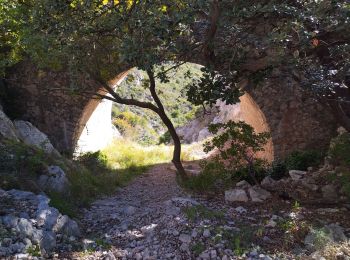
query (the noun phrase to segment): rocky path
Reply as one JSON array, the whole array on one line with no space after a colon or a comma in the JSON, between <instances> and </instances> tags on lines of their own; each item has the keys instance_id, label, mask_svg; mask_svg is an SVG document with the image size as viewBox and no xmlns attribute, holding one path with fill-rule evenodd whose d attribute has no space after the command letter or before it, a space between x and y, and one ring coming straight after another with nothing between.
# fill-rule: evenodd
<instances>
[{"instance_id":1,"label":"rocky path","mask_svg":"<svg viewBox=\"0 0 350 260\"><path fill-rule=\"evenodd\" d=\"M162 164L154 167L125 187L119 189L114 196L96 201L89 210L85 210L84 217L81 221L88 239L84 240L85 253L77 253L75 257L81 259L216 259L224 260L229 259L295 259L297 255L303 259L308 259L305 254L308 250L299 246L301 241L289 240L286 228L292 229L300 226L306 218L312 217L313 211L300 208L296 209L290 202L280 201L267 202L262 204L226 204L221 196L210 199L198 196L192 197L181 189L176 183L175 174L170 168L170 164Z\"/></svg>"}]
</instances>

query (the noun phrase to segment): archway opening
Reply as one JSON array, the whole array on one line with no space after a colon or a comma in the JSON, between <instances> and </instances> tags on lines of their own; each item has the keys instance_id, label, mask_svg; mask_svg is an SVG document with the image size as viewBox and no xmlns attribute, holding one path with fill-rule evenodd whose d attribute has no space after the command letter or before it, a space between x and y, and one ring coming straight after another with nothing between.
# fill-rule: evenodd
<instances>
[{"instance_id":1,"label":"archway opening","mask_svg":"<svg viewBox=\"0 0 350 260\"><path fill-rule=\"evenodd\" d=\"M170 78L170 82L158 84L157 88L169 116L173 122L182 141L192 147L196 147L195 156L191 156L194 160L206 155L202 151L201 143L210 136L208 129L208 124L220 122L224 123L230 120L237 121L244 121L254 127L256 132L270 132L269 126L265 117L258 105L248 93L242 96L239 103L235 105L227 105L220 101L208 112L204 114L200 107L196 107L187 102L183 88L190 81L201 76L200 65L192 63L186 63L173 73ZM141 108L125 105L120 105L108 100L91 100L85 108L78 127L77 144L75 149L76 153L94 152L104 149L116 139L126 139L145 147L163 144L171 144L170 137L160 119L151 111ZM144 85L146 77L146 73L134 68L120 74L114 79L113 84L121 95L136 99L149 100L149 95ZM270 161L273 159L273 147L271 139L260 156ZM184 77L189 70L191 77Z\"/></svg>"}]
</instances>

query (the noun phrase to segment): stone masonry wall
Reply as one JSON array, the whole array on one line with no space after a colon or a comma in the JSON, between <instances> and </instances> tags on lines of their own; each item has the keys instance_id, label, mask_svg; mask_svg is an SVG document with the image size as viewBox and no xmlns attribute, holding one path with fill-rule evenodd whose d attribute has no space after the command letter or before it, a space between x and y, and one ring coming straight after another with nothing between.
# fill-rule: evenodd
<instances>
[{"instance_id":1,"label":"stone masonry wall","mask_svg":"<svg viewBox=\"0 0 350 260\"><path fill-rule=\"evenodd\" d=\"M294 150L311 149L317 149L326 147L330 139L334 134L336 127L331 115L321 106L311 99L304 96L296 83L289 79L275 79L270 81L262 87L246 87L247 95L242 98L242 113L247 122L254 126L257 131L271 131L271 143L266 151L268 159L282 158ZM20 118L31 122L42 131L47 134L59 151L73 151L83 128L100 101L86 97L63 94L55 89L69 86L70 82L65 73L55 73L48 71L39 70L28 63L24 63L13 70L11 76L7 81L8 88L18 93L12 105L21 111ZM116 77L116 81L125 75L126 70ZM82 84L86 84L87 80L82 78ZM94 89L98 90L97 84Z\"/></svg>"}]
</instances>

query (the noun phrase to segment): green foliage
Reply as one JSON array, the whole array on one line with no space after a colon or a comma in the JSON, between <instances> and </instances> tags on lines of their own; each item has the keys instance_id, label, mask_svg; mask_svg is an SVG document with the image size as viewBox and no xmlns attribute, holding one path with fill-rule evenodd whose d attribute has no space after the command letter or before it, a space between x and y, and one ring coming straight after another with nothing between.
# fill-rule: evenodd
<instances>
[{"instance_id":1,"label":"green foliage","mask_svg":"<svg viewBox=\"0 0 350 260\"><path fill-rule=\"evenodd\" d=\"M204 144L205 153L216 149L220 152L214 159L202 162L202 172L196 176L190 176L186 183L181 183L185 188L199 192L220 192L226 188L233 186L237 181L245 180L253 184L262 180L267 175L267 163L263 160L256 157L256 153L264 150L263 145L265 145L269 137L269 133L262 133L256 134L252 127L243 122L237 122L230 121L225 124L217 124L209 126L209 131L214 134L220 133Z\"/></svg>"},{"instance_id":2,"label":"green foliage","mask_svg":"<svg viewBox=\"0 0 350 260\"><path fill-rule=\"evenodd\" d=\"M231 174L231 182L236 183L242 180L246 180L249 184L255 185L256 180L259 184L268 174L268 166L266 162L264 160L256 159L254 165L251 167L247 166L243 166L239 168ZM254 173L254 175L251 174L252 170Z\"/></svg>"},{"instance_id":3,"label":"green foliage","mask_svg":"<svg viewBox=\"0 0 350 260\"><path fill-rule=\"evenodd\" d=\"M258 165L264 164L264 160L256 158L258 152L264 151L263 147L267 142L269 138L269 133L255 133L254 129L249 125L241 121L239 122L230 121L224 124L213 124L208 127L209 131L213 134L217 134L214 138L204 144L204 151L209 152L215 149L219 150L219 155L218 159L224 166L228 170L232 172L236 172L245 168L247 169L249 174L254 181L257 182L256 175L258 173L255 168L259 169Z\"/></svg>"},{"instance_id":4,"label":"green foliage","mask_svg":"<svg viewBox=\"0 0 350 260\"><path fill-rule=\"evenodd\" d=\"M203 106L207 105L211 107L219 100L226 101L224 102L229 105L239 102L239 98L242 94L239 89L235 85L234 81L227 75L223 76L214 71L208 68L204 67L202 69L201 67L202 75L200 79L195 80L186 86L186 94L188 99L192 104L197 105Z\"/></svg>"},{"instance_id":5,"label":"green foliage","mask_svg":"<svg viewBox=\"0 0 350 260\"><path fill-rule=\"evenodd\" d=\"M276 180L279 180L288 175L287 167L286 166L285 161L277 160L275 161L273 161L271 165L268 169L268 175L272 178Z\"/></svg>"},{"instance_id":6,"label":"green foliage","mask_svg":"<svg viewBox=\"0 0 350 260\"><path fill-rule=\"evenodd\" d=\"M166 82L160 77L156 78L157 92L166 110L167 114L173 123L175 127L182 126L195 117L196 112L198 108L190 103L183 91L185 85L195 79L200 77L201 73L199 65L188 63L182 65L169 71L166 76L167 78ZM128 138L133 141L146 145L151 145L159 143L160 133L164 133L167 130L158 116L152 111L146 110L135 106L131 106L115 104L113 108L113 121L115 126L120 130L124 137ZM149 102L154 102L148 90L148 81L146 72L137 69L133 69L118 87L118 92L122 97L132 98ZM166 63L155 67L155 72L162 76L162 70L169 70L176 64L170 63ZM190 72L191 78L184 76Z\"/></svg>"},{"instance_id":7,"label":"green foliage","mask_svg":"<svg viewBox=\"0 0 350 260\"><path fill-rule=\"evenodd\" d=\"M183 183L180 184L187 189L202 193L214 192L222 189L222 185L230 185L232 182L231 177L226 170L222 164L215 160L213 161L209 161L203 165L203 169L201 173L195 176L191 176Z\"/></svg>"},{"instance_id":8,"label":"green foliage","mask_svg":"<svg viewBox=\"0 0 350 260\"><path fill-rule=\"evenodd\" d=\"M19 188L23 188L29 186L31 191L36 191L39 189L34 184L30 184L31 180L36 178L45 171L48 165L54 164L58 159L46 154L41 150L18 142L10 141L4 140L6 141L0 142L0 186L4 189Z\"/></svg>"},{"instance_id":9,"label":"green foliage","mask_svg":"<svg viewBox=\"0 0 350 260\"><path fill-rule=\"evenodd\" d=\"M77 205L81 203L77 203L76 199L72 200L69 195L68 197L66 194L62 194L54 192L49 192L48 195L50 199L50 201L49 205L56 208L62 213L71 217L76 217L78 212L77 211ZM78 206L81 206L86 205L87 202L85 202ZM83 195L78 193L75 195Z\"/></svg>"},{"instance_id":10,"label":"green foliage","mask_svg":"<svg viewBox=\"0 0 350 260\"><path fill-rule=\"evenodd\" d=\"M103 150L102 153L106 155L108 162L108 166L113 169L120 169L141 168L160 163L167 162L171 161L172 155L172 147L168 146L153 146L145 147L131 141L123 139L119 139Z\"/></svg>"},{"instance_id":11,"label":"green foliage","mask_svg":"<svg viewBox=\"0 0 350 260\"><path fill-rule=\"evenodd\" d=\"M41 251L39 245L33 245L35 246L31 246L27 249L27 253L32 256L35 257L41 257Z\"/></svg>"},{"instance_id":12,"label":"green foliage","mask_svg":"<svg viewBox=\"0 0 350 260\"><path fill-rule=\"evenodd\" d=\"M187 218L191 221L195 221L199 219L218 220L222 220L224 217L224 212L211 210L202 205L197 205L195 206L187 207L182 209Z\"/></svg>"},{"instance_id":13,"label":"green foliage","mask_svg":"<svg viewBox=\"0 0 350 260\"><path fill-rule=\"evenodd\" d=\"M201 254L206 248L204 244L200 242L198 242L191 246L191 250L193 253L193 254L197 256Z\"/></svg>"},{"instance_id":14,"label":"green foliage","mask_svg":"<svg viewBox=\"0 0 350 260\"><path fill-rule=\"evenodd\" d=\"M123 142L115 144L117 145L101 152L84 154L72 162L62 157L52 157L35 148L16 142L10 142L0 143L0 187L4 189L10 189L14 188L36 192L42 191L35 185L39 175L43 174L48 165L59 165L65 172L70 183L69 190L63 194L59 193L49 192L48 195L51 198L50 205L56 207L64 214L74 217L79 213L79 208L88 206L94 200L103 195L112 194L118 186L124 185L143 172L152 165L161 162L170 161L171 155L171 147L164 147L145 148L135 144Z\"/></svg>"},{"instance_id":15,"label":"green foliage","mask_svg":"<svg viewBox=\"0 0 350 260\"><path fill-rule=\"evenodd\" d=\"M235 252L236 255L241 255L246 252L250 248L252 243L257 236L257 232L256 227L243 225L238 223L238 226L240 230L238 233L230 231L224 230L222 233L222 237L226 242L226 247L230 248L231 250Z\"/></svg>"},{"instance_id":16,"label":"green foliage","mask_svg":"<svg viewBox=\"0 0 350 260\"><path fill-rule=\"evenodd\" d=\"M169 131L166 131L164 134L159 137L159 144L169 144L171 141L171 136Z\"/></svg>"},{"instance_id":17,"label":"green foliage","mask_svg":"<svg viewBox=\"0 0 350 260\"><path fill-rule=\"evenodd\" d=\"M95 240L97 247L98 245L101 249L106 250L110 250L111 248L111 244L102 239L97 239Z\"/></svg>"},{"instance_id":18,"label":"green foliage","mask_svg":"<svg viewBox=\"0 0 350 260\"><path fill-rule=\"evenodd\" d=\"M286 157L285 162L287 170L307 170L308 167L314 167L319 165L322 161L324 154L319 151L308 150L304 151L297 151L293 152L289 155Z\"/></svg>"},{"instance_id":19,"label":"green foliage","mask_svg":"<svg viewBox=\"0 0 350 260\"><path fill-rule=\"evenodd\" d=\"M101 170L103 171L107 169L107 157L99 151L95 152L89 152L82 155L77 158L77 161L82 164L93 172L98 172L96 171Z\"/></svg>"}]
</instances>

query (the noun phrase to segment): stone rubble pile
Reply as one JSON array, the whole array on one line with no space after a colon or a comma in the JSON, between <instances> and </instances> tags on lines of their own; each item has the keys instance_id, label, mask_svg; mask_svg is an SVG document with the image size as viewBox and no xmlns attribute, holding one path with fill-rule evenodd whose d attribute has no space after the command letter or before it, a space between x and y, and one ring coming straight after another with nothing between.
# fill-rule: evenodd
<instances>
[{"instance_id":1,"label":"stone rubble pile","mask_svg":"<svg viewBox=\"0 0 350 260\"><path fill-rule=\"evenodd\" d=\"M274 195L283 194L290 199L301 201L306 201L320 203L328 203L333 204L342 203L349 207L350 207L350 202L341 184L335 180L337 179L332 180L331 176L336 177L342 177L342 169L327 164L318 170L315 170L310 167L308 171L292 170L289 171L289 177L286 177L279 180L275 180L269 176L265 177L259 185L252 186L248 182L244 181L238 182L235 188L225 191L225 201L230 202L263 202L269 199Z\"/></svg>"},{"instance_id":2,"label":"stone rubble pile","mask_svg":"<svg viewBox=\"0 0 350 260\"><path fill-rule=\"evenodd\" d=\"M262 202L272 197L271 193L257 185L253 186L248 183L248 182L243 180L243 181L237 183L236 186L237 188L225 191L225 201L230 202L246 202L250 201L255 202Z\"/></svg>"},{"instance_id":3,"label":"stone rubble pile","mask_svg":"<svg viewBox=\"0 0 350 260\"><path fill-rule=\"evenodd\" d=\"M44 256L49 256L56 250L66 246L70 247L70 241L73 241L80 236L80 230L77 223L66 215L62 215L57 209L49 206L50 199L44 195L36 195L30 192L15 190L5 191L0 189L0 259L12 256L21 259L29 256L29 252L37 252Z\"/></svg>"}]
</instances>

